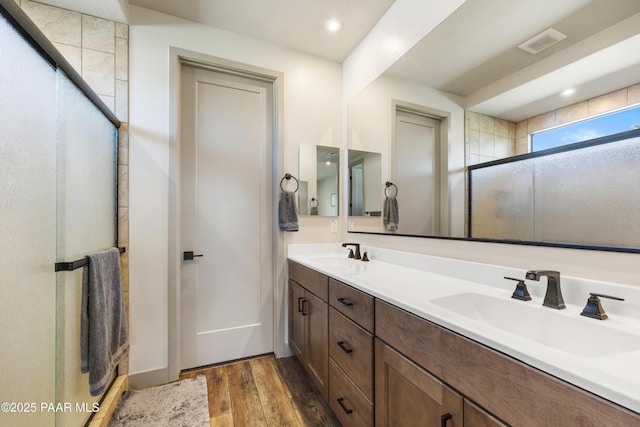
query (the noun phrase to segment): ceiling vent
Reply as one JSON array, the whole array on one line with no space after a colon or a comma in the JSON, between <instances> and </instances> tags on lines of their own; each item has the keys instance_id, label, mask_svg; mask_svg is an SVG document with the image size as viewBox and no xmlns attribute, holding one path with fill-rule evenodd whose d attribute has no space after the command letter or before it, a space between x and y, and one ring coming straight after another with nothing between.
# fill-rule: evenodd
<instances>
[{"instance_id":1,"label":"ceiling vent","mask_svg":"<svg viewBox=\"0 0 640 427\"><path fill-rule=\"evenodd\" d=\"M554 45L567 37L566 35L552 28L549 28L518 46L521 49L531 54L536 54Z\"/></svg>"}]
</instances>

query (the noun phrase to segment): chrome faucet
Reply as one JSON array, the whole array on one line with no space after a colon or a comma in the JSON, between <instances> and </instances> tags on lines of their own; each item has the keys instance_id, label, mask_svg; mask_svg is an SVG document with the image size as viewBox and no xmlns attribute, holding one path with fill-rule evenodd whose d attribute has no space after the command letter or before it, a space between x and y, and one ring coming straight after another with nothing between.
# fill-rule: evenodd
<instances>
[{"instance_id":1,"label":"chrome faucet","mask_svg":"<svg viewBox=\"0 0 640 427\"><path fill-rule=\"evenodd\" d=\"M556 271L540 270L533 270L526 273L526 279L538 281L542 275L547 277L547 290L544 299L543 306L545 306L557 309L565 309L566 307L562 296L560 282L560 272Z\"/></svg>"},{"instance_id":2,"label":"chrome faucet","mask_svg":"<svg viewBox=\"0 0 640 427\"><path fill-rule=\"evenodd\" d=\"M342 247L353 246L355 247L355 255L352 249L351 252L350 250L349 258L353 258L357 260L361 260L360 248L360 244L356 243L344 243L343 242Z\"/></svg>"}]
</instances>

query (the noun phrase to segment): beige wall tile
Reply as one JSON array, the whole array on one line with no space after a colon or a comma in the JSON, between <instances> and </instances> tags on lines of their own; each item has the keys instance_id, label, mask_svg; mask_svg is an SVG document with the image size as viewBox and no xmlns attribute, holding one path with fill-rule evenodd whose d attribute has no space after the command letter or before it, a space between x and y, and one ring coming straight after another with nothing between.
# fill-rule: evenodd
<instances>
[{"instance_id":1,"label":"beige wall tile","mask_svg":"<svg viewBox=\"0 0 640 427\"><path fill-rule=\"evenodd\" d=\"M115 96L115 55L113 54L86 49L83 49L82 68L82 75L85 80L92 88L99 95Z\"/></svg>"},{"instance_id":2,"label":"beige wall tile","mask_svg":"<svg viewBox=\"0 0 640 427\"><path fill-rule=\"evenodd\" d=\"M495 121L493 117L484 115L482 114L478 114L479 120L479 128L480 132L486 133L489 134L494 134L495 130Z\"/></svg>"},{"instance_id":3,"label":"beige wall tile","mask_svg":"<svg viewBox=\"0 0 640 427\"><path fill-rule=\"evenodd\" d=\"M528 137L520 137L522 138L517 138L516 141L515 154L518 155L523 154L527 154L529 151L528 141Z\"/></svg>"},{"instance_id":4,"label":"beige wall tile","mask_svg":"<svg viewBox=\"0 0 640 427\"><path fill-rule=\"evenodd\" d=\"M495 155L495 150L494 143L496 137L492 134L481 132L479 134L479 155L493 158Z\"/></svg>"},{"instance_id":5,"label":"beige wall tile","mask_svg":"<svg viewBox=\"0 0 640 427\"><path fill-rule=\"evenodd\" d=\"M109 109L109 110L115 114L115 97L113 96L98 95L99 97L105 104Z\"/></svg>"},{"instance_id":6,"label":"beige wall tile","mask_svg":"<svg viewBox=\"0 0 640 427\"><path fill-rule=\"evenodd\" d=\"M481 162L480 157L478 154L470 154L469 156L468 165L473 165L477 164Z\"/></svg>"},{"instance_id":7,"label":"beige wall tile","mask_svg":"<svg viewBox=\"0 0 640 427\"><path fill-rule=\"evenodd\" d=\"M53 44L56 48L64 57L71 65L78 74L82 74L82 52L80 47L63 44L61 43L53 42Z\"/></svg>"},{"instance_id":8,"label":"beige wall tile","mask_svg":"<svg viewBox=\"0 0 640 427\"><path fill-rule=\"evenodd\" d=\"M128 189L128 165L122 165L118 169L118 207L128 207L129 194Z\"/></svg>"},{"instance_id":9,"label":"beige wall tile","mask_svg":"<svg viewBox=\"0 0 640 427\"><path fill-rule=\"evenodd\" d=\"M479 130L479 118L477 113L470 111L466 110L468 111L465 111L465 119L468 120L468 125L470 130Z\"/></svg>"},{"instance_id":10,"label":"beige wall tile","mask_svg":"<svg viewBox=\"0 0 640 427\"><path fill-rule=\"evenodd\" d=\"M128 165L128 161L129 143L129 139L128 122L122 122L121 126L118 130L119 139L118 142L118 165Z\"/></svg>"},{"instance_id":11,"label":"beige wall tile","mask_svg":"<svg viewBox=\"0 0 640 427\"><path fill-rule=\"evenodd\" d=\"M512 122L508 122L508 137L512 139L513 140L515 140L516 136L516 123Z\"/></svg>"},{"instance_id":12,"label":"beige wall tile","mask_svg":"<svg viewBox=\"0 0 640 427\"><path fill-rule=\"evenodd\" d=\"M129 25L117 22L115 24L115 36L119 38L121 38L128 39L129 33Z\"/></svg>"},{"instance_id":13,"label":"beige wall tile","mask_svg":"<svg viewBox=\"0 0 640 427\"><path fill-rule=\"evenodd\" d=\"M479 154L479 141L480 139L478 130L471 130L469 131L468 132L468 136L469 152L475 154Z\"/></svg>"},{"instance_id":14,"label":"beige wall tile","mask_svg":"<svg viewBox=\"0 0 640 427\"><path fill-rule=\"evenodd\" d=\"M128 80L128 40L121 38L115 38L115 78L121 80Z\"/></svg>"},{"instance_id":15,"label":"beige wall tile","mask_svg":"<svg viewBox=\"0 0 640 427\"><path fill-rule=\"evenodd\" d=\"M587 118L589 113L588 112L588 101L583 101L557 110L556 113L557 124L564 124Z\"/></svg>"},{"instance_id":16,"label":"beige wall tile","mask_svg":"<svg viewBox=\"0 0 640 427\"><path fill-rule=\"evenodd\" d=\"M83 49L90 49L115 54L115 22L87 15L82 15L82 45Z\"/></svg>"},{"instance_id":17,"label":"beige wall tile","mask_svg":"<svg viewBox=\"0 0 640 427\"><path fill-rule=\"evenodd\" d=\"M542 114L528 119L528 128L527 132L530 133L550 128L556 125L556 118L555 111L550 112Z\"/></svg>"},{"instance_id":18,"label":"beige wall tile","mask_svg":"<svg viewBox=\"0 0 640 427\"><path fill-rule=\"evenodd\" d=\"M115 114L120 121L128 122L128 82L121 80L116 80L115 83L116 88L115 107Z\"/></svg>"},{"instance_id":19,"label":"beige wall tile","mask_svg":"<svg viewBox=\"0 0 640 427\"><path fill-rule=\"evenodd\" d=\"M631 105L640 104L640 83L629 87L628 90L627 99L628 105Z\"/></svg>"},{"instance_id":20,"label":"beige wall tile","mask_svg":"<svg viewBox=\"0 0 640 427\"><path fill-rule=\"evenodd\" d=\"M21 0L21 7L30 18L46 36L50 41L80 47L82 39L81 35L82 21L80 13L42 4L29 0Z\"/></svg>"},{"instance_id":21,"label":"beige wall tile","mask_svg":"<svg viewBox=\"0 0 640 427\"><path fill-rule=\"evenodd\" d=\"M625 88L588 100L588 114L591 116L607 112L623 107L627 105L627 89Z\"/></svg>"},{"instance_id":22,"label":"beige wall tile","mask_svg":"<svg viewBox=\"0 0 640 427\"><path fill-rule=\"evenodd\" d=\"M14 0L17 5L18 3L19 7L21 4L21 0Z\"/></svg>"},{"instance_id":23,"label":"beige wall tile","mask_svg":"<svg viewBox=\"0 0 640 427\"><path fill-rule=\"evenodd\" d=\"M513 156L515 151L515 148L513 140L505 136L496 136L495 141L494 147L495 151L495 158L500 159Z\"/></svg>"},{"instance_id":24,"label":"beige wall tile","mask_svg":"<svg viewBox=\"0 0 640 427\"><path fill-rule=\"evenodd\" d=\"M496 118L495 120L494 118L494 133L496 136L503 137L509 137L509 124L510 122L506 120Z\"/></svg>"},{"instance_id":25,"label":"beige wall tile","mask_svg":"<svg viewBox=\"0 0 640 427\"><path fill-rule=\"evenodd\" d=\"M528 135L528 122L529 121L526 120L519 122L516 125L516 129L515 138L520 138L529 136Z\"/></svg>"}]
</instances>

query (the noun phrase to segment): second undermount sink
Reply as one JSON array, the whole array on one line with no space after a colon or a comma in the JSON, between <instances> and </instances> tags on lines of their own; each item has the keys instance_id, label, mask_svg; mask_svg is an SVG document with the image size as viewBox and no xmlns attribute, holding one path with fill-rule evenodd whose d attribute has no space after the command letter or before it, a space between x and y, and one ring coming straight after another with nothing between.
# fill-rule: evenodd
<instances>
[{"instance_id":1,"label":"second undermount sink","mask_svg":"<svg viewBox=\"0 0 640 427\"><path fill-rule=\"evenodd\" d=\"M462 293L432 300L433 304L457 314L543 345L582 357L596 358L640 350L640 336L604 326L595 321L579 318L578 312L575 319L541 306L532 306L528 303L475 293Z\"/></svg>"}]
</instances>

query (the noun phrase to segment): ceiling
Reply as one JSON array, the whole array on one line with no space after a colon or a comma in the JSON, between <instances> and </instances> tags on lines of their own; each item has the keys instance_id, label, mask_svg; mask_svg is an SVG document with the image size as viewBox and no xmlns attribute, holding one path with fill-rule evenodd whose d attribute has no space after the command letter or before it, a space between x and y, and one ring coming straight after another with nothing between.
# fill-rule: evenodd
<instances>
[{"instance_id":1,"label":"ceiling","mask_svg":"<svg viewBox=\"0 0 640 427\"><path fill-rule=\"evenodd\" d=\"M637 83L640 75L640 0L467 0L461 6L386 71L386 75L415 82L461 97L465 108L490 115L516 121ZM39 0L46 3L118 21L126 21L129 5L136 5L237 33L261 39L301 52L338 62L343 62L393 4L394 0L216 0ZM516 46L552 26L566 35L566 39L534 56L521 50ZM325 21L332 17L340 18L344 26L340 32L331 35L324 28ZM558 93L568 87L576 87L576 93L570 98L560 98Z\"/></svg>"},{"instance_id":2,"label":"ceiling","mask_svg":"<svg viewBox=\"0 0 640 427\"><path fill-rule=\"evenodd\" d=\"M269 41L308 54L338 62L342 62L368 33L395 0L210 0L129 0L130 4L143 7L233 32ZM329 18L339 18L343 25L339 32L332 34L325 30L324 25Z\"/></svg>"},{"instance_id":3,"label":"ceiling","mask_svg":"<svg viewBox=\"0 0 640 427\"><path fill-rule=\"evenodd\" d=\"M466 108L490 115L516 121L640 82L640 0L468 0L386 71L386 75L416 82L464 98ZM517 46L552 26L568 37L538 54L532 54L519 50ZM562 99L558 94L569 86L578 89L572 97Z\"/></svg>"}]
</instances>

